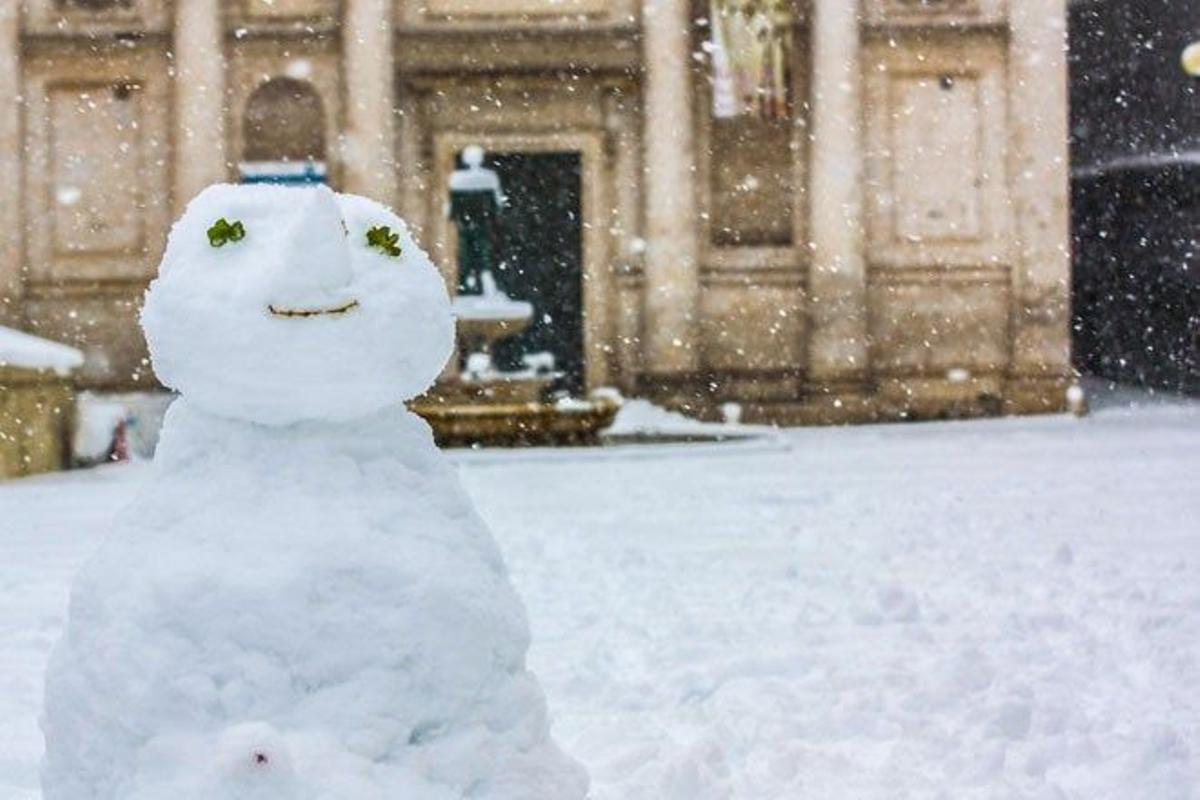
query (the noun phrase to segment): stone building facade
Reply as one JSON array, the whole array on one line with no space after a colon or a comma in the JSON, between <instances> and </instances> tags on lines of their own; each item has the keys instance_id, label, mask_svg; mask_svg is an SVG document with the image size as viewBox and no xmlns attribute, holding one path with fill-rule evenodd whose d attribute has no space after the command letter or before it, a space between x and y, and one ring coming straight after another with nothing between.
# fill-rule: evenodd
<instances>
[{"instance_id":1,"label":"stone building facade","mask_svg":"<svg viewBox=\"0 0 1200 800\"><path fill-rule=\"evenodd\" d=\"M284 158L320 160L332 186L392 203L442 263L454 264L454 234L443 213L446 180L462 147L478 143L492 153L568 153L578 155L583 385L654 395L703 414L737 400L746 419L795 422L1044 411L1060 408L1070 372L1065 0L796 0L788 10L790 106L785 118L713 115L709 0L9 0L0 6L0 309L7 320L86 351L85 384L116 391L154 386L135 321L142 289L155 269L170 220L209 182L236 180L244 163Z\"/></svg>"}]
</instances>

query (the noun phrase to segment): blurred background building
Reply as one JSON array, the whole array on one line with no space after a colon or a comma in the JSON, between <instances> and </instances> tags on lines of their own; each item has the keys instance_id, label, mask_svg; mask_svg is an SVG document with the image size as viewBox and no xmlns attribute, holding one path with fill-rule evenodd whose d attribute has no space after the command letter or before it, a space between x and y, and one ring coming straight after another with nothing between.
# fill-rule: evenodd
<instances>
[{"instance_id":1,"label":"blurred background building","mask_svg":"<svg viewBox=\"0 0 1200 800\"><path fill-rule=\"evenodd\" d=\"M444 217L447 179L465 145L482 144L512 199L500 234L506 291L538 306L537 346L552 351L581 392L610 384L707 414L730 400L742 403L743 419L795 422L1044 411L1061 408L1070 368L1065 0L862 0L638 0L7 0L0 11L0 292L6 322L83 349L82 385L111 392L154 388L136 318L142 289L154 273L171 220L210 181L322 181L393 204L447 271L455 262L454 230Z\"/></svg>"},{"instance_id":2,"label":"blurred background building","mask_svg":"<svg viewBox=\"0 0 1200 800\"><path fill-rule=\"evenodd\" d=\"M1200 40L1200 0L1075 0L1070 9L1075 335L1076 360L1082 370L1120 381L1200 393L1200 158L1200 77L1189 73L1180 57L1188 46Z\"/></svg>"}]
</instances>

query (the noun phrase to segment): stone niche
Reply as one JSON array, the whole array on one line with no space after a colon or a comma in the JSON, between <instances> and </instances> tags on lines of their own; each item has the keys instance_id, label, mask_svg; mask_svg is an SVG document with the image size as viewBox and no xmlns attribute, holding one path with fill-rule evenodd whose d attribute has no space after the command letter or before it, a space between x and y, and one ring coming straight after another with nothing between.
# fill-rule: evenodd
<instances>
[{"instance_id":1,"label":"stone niche","mask_svg":"<svg viewBox=\"0 0 1200 800\"><path fill-rule=\"evenodd\" d=\"M748 273L790 271L798 274L807 260L807 220L809 79L810 65L809 28L804 21L806 4L793 2L793 18L787 45L787 112L774 117L749 111L720 114L714 101L713 64L708 60L697 64L692 74L697 107L697 183L701 219L700 240L702 261L706 270L744 276ZM697 25L694 47L698 53L708 37L712 20Z\"/></svg>"},{"instance_id":2,"label":"stone niche","mask_svg":"<svg viewBox=\"0 0 1200 800\"><path fill-rule=\"evenodd\" d=\"M343 99L336 40L328 37L292 38L251 37L231 43L228 53L228 93L230 114L227 119L227 145L232 161L280 160L286 157L299 162L309 158L326 161L331 183L336 187L341 179L340 160L334 144L338 139Z\"/></svg>"}]
</instances>

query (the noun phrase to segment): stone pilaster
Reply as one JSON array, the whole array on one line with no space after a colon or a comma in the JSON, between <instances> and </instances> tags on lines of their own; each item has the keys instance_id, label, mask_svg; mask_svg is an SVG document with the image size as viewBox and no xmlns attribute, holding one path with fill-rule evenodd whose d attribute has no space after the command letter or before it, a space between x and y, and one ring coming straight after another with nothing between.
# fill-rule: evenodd
<instances>
[{"instance_id":1,"label":"stone pilaster","mask_svg":"<svg viewBox=\"0 0 1200 800\"><path fill-rule=\"evenodd\" d=\"M392 0L345 0L342 33L343 74L345 82L346 111L343 145L343 187L345 191L367 196L389 205L396 204L395 124L394 7Z\"/></svg>"},{"instance_id":2,"label":"stone pilaster","mask_svg":"<svg viewBox=\"0 0 1200 800\"><path fill-rule=\"evenodd\" d=\"M643 370L649 375L680 376L694 373L701 363L696 331L700 288L695 187L695 122L692 77L691 0L643 0L644 119L643 124L643 162L645 199L644 314L642 329Z\"/></svg>"},{"instance_id":3,"label":"stone pilaster","mask_svg":"<svg viewBox=\"0 0 1200 800\"><path fill-rule=\"evenodd\" d=\"M814 0L812 27L812 135L810 163L810 233L808 378L811 384L852 390L865 382L869 365L863 199L862 93L859 0Z\"/></svg>"},{"instance_id":4,"label":"stone pilaster","mask_svg":"<svg viewBox=\"0 0 1200 800\"><path fill-rule=\"evenodd\" d=\"M226 125L227 109L223 20L220 0L176 0L173 49L175 114L174 205L177 214L198 193L208 185L228 179Z\"/></svg>"},{"instance_id":5,"label":"stone pilaster","mask_svg":"<svg viewBox=\"0 0 1200 800\"><path fill-rule=\"evenodd\" d=\"M22 184L21 127L24 106L21 101L20 4L13 2L0 3L0 323L18 323L21 317L22 273L22 209L20 188Z\"/></svg>"},{"instance_id":6,"label":"stone pilaster","mask_svg":"<svg viewBox=\"0 0 1200 800\"><path fill-rule=\"evenodd\" d=\"M1010 397L1013 411L1051 410L1063 405L1062 385L1070 373L1070 284L1068 106L1065 0L1012 0L1010 7L1010 107L1021 111L1012 124L1013 202L1016 238L1013 286L1012 355Z\"/></svg>"}]
</instances>

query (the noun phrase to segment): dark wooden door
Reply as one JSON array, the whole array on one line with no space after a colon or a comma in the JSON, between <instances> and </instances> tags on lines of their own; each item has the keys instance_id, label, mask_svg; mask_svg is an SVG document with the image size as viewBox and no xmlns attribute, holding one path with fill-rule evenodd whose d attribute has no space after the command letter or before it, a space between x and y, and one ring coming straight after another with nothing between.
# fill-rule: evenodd
<instances>
[{"instance_id":1,"label":"dark wooden door","mask_svg":"<svg viewBox=\"0 0 1200 800\"><path fill-rule=\"evenodd\" d=\"M497 284L512 297L533 303L534 321L526 332L498 345L495 355L500 367L507 369L520 368L522 355L545 351L553 353L558 370L564 374L560 387L578 393L584 388L581 208L581 161L579 153L502 153L489 155L485 165L499 173L509 203L499 216L496 254L498 265Z\"/></svg>"}]
</instances>

